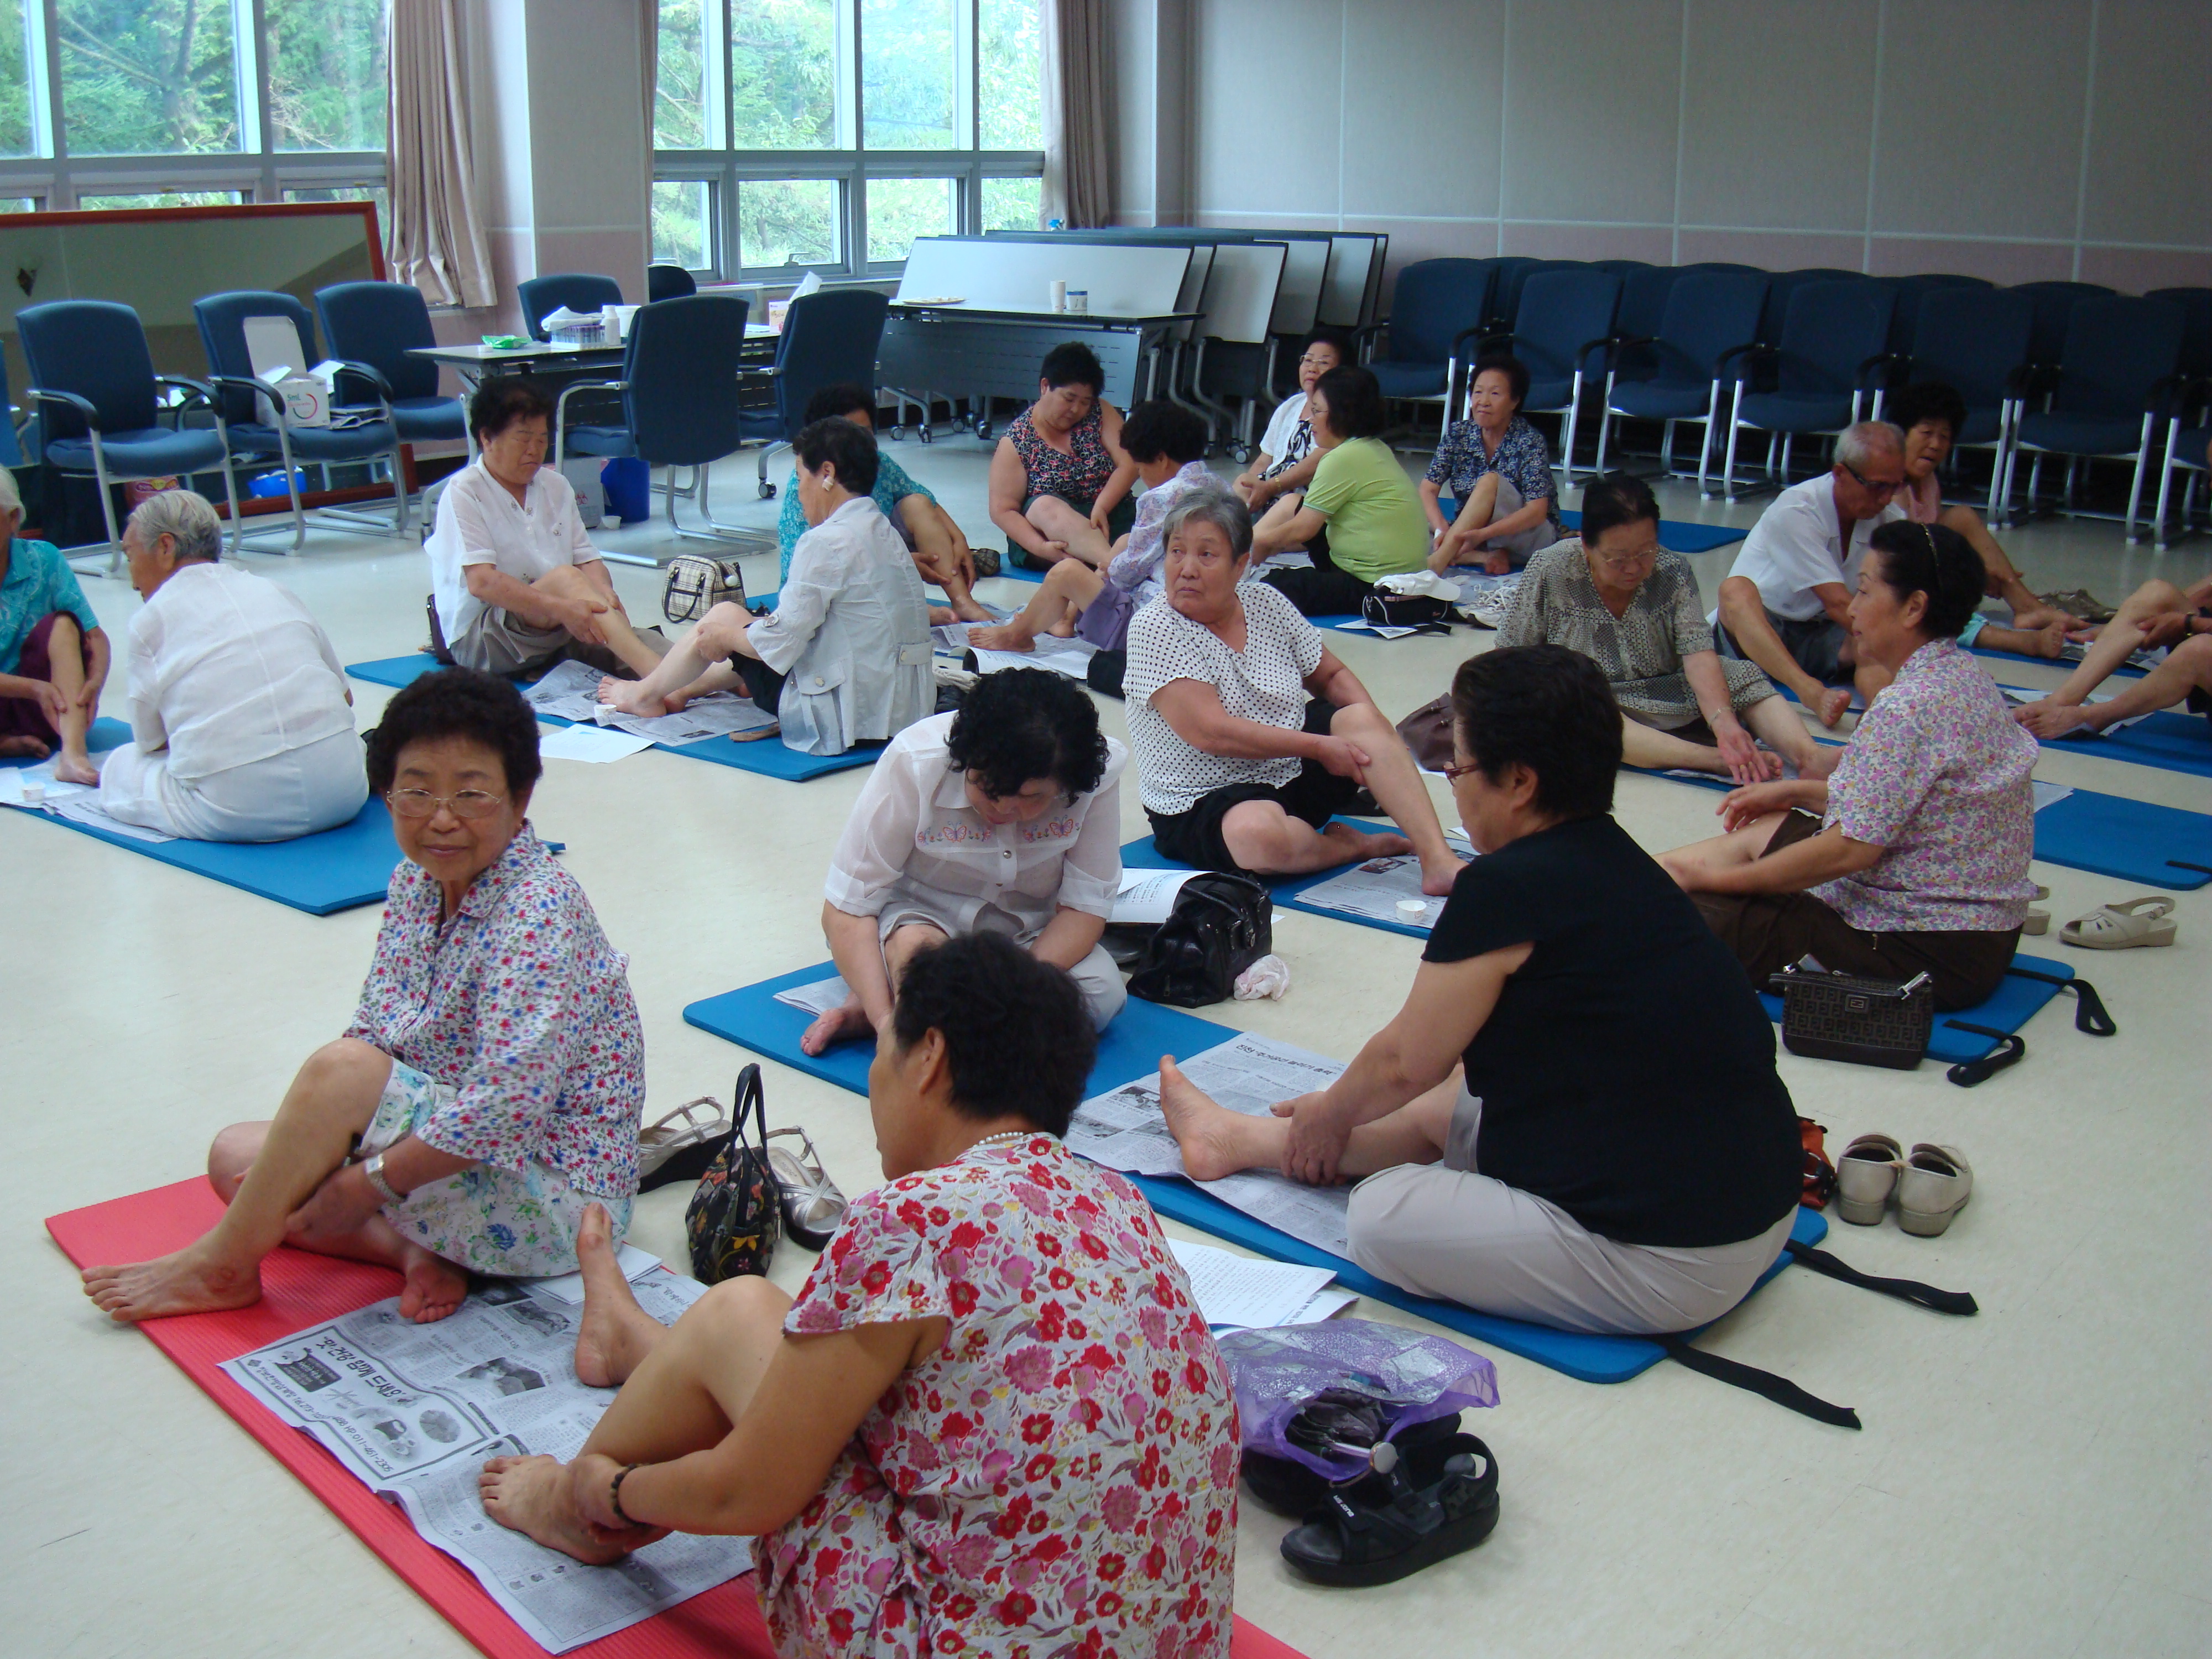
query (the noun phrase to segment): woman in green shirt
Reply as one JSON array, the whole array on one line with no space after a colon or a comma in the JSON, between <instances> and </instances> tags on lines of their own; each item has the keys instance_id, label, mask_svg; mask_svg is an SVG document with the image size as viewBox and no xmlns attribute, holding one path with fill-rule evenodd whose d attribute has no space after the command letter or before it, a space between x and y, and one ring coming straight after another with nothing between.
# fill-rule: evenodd
<instances>
[{"instance_id":1,"label":"woman in green shirt","mask_svg":"<svg viewBox=\"0 0 2212 1659\"><path fill-rule=\"evenodd\" d=\"M1395 455L1379 436L1386 424L1385 403L1375 376L1364 368L1344 365L1321 377L1310 397L1308 413L1322 458L1302 501L1285 498L1255 527L1255 560L1303 545L1312 556L1311 568L1272 570L1265 578L1308 617L1356 613L1378 578L1423 568L1429 548L1429 528L1419 496Z\"/></svg>"}]
</instances>

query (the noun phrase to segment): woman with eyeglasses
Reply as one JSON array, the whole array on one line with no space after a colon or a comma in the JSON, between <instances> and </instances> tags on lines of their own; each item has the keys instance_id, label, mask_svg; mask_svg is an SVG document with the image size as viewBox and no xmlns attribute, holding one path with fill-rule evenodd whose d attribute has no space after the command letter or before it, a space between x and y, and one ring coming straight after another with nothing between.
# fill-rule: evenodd
<instances>
[{"instance_id":1,"label":"woman with eyeglasses","mask_svg":"<svg viewBox=\"0 0 2212 1659\"><path fill-rule=\"evenodd\" d=\"M1630 474L1617 471L1591 483L1584 491L1581 534L1538 552L1525 570L1497 640L1500 647L1561 644L1593 659L1605 674L1621 711L1624 764L1650 769L1687 769L1726 775L1741 785L1779 776L1785 758L1802 775L1826 775L1835 751L1814 742L1804 723L1754 663L1719 658L1687 561L1658 545L1660 508L1645 483Z\"/></svg>"},{"instance_id":2,"label":"woman with eyeglasses","mask_svg":"<svg viewBox=\"0 0 2212 1659\"><path fill-rule=\"evenodd\" d=\"M610 945L584 893L532 830L526 815L541 768L534 714L511 684L475 670L453 669L424 676L396 695L368 740L368 782L387 804L404 860L395 872L362 997L344 1034L307 1058L271 1121L234 1124L217 1135L209 1156L209 1180L228 1206L216 1227L185 1249L149 1261L87 1269L85 1292L118 1322L244 1306L260 1299L259 1263L280 1244L386 1266L404 1276L398 1311L418 1323L446 1318L460 1305L471 1274L538 1277L575 1269L575 1236L591 1204L605 1206L617 1242L626 1230L637 1184L637 1138L644 1096L642 1033L623 955Z\"/></svg>"},{"instance_id":3,"label":"woman with eyeglasses","mask_svg":"<svg viewBox=\"0 0 2212 1659\"><path fill-rule=\"evenodd\" d=\"M1323 374L1355 360L1349 336L1343 330L1324 325L1310 336L1297 365L1297 390L1282 401L1270 418L1252 464L1233 480L1232 487L1255 515L1265 512L1279 497L1302 495L1325 453L1316 447L1310 396Z\"/></svg>"}]
</instances>

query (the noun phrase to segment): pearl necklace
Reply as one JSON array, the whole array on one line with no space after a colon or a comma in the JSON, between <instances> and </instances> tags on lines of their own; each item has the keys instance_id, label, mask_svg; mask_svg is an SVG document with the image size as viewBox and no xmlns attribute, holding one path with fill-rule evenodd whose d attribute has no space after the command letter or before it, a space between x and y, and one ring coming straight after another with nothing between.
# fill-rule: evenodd
<instances>
[{"instance_id":1,"label":"pearl necklace","mask_svg":"<svg viewBox=\"0 0 2212 1659\"><path fill-rule=\"evenodd\" d=\"M999 1133L981 1138L972 1143L968 1151L999 1144L1012 1144L1028 1139L1039 1132L1033 1130L1018 1130Z\"/></svg>"}]
</instances>

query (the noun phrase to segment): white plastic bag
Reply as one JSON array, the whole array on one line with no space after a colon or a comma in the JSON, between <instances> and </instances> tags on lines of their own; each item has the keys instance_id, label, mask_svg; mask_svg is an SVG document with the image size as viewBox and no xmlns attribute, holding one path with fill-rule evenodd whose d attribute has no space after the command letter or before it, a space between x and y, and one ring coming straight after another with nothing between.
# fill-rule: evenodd
<instances>
[{"instance_id":1,"label":"white plastic bag","mask_svg":"<svg viewBox=\"0 0 2212 1659\"><path fill-rule=\"evenodd\" d=\"M1291 975L1287 963L1278 955L1269 954L1255 960L1235 981L1232 991L1236 1000L1250 1000L1264 999L1280 1000L1290 988Z\"/></svg>"}]
</instances>

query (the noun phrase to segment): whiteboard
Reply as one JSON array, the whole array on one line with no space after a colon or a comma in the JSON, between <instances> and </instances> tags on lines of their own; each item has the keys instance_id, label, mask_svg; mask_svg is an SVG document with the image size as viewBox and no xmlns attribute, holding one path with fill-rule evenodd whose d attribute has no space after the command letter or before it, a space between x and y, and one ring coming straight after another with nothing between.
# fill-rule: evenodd
<instances>
[{"instance_id":1,"label":"whiteboard","mask_svg":"<svg viewBox=\"0 0 2212 1659\"><path fill-rule=\"evenodd\" d=\"M1274 333L1303 337L1316 327L1333 242L1329 237L1318 236L1285 240L1286 256L1269 330Z\"/></svg>"},{"instance_id":2,"label":"whiteboard","mask_svg":"<svg viewBox=\"0 0 2212 1659\"><path fill-rule=\"evenodd\" d=\"M915 240L894 302L958 298L969 309L1053 313L1051 283L1064 280L1071 289L1088 289L1090 313L1107 317L1158 316L1174 312L1193 253L1188 246L1065 242L1025 242L996 237L981 240L935 236Z\"/></svg>"},{"instance_id":3,"label":"whiteboard","mask_svg":"<svg viewBox=\"0 0 2212 1659\"><path fill-rule=\"evenodd\" d=\"M1206 286L1213 264L1216 250L1213 244L1192 245L1190 262L1174 308L1178 312L1191 313L1201 311ZM1190 339L1197 325L1195 319L1175 325L1175 337L1180 340Z\"/></svg>"},{"instance_id":4,"label":"whiteboard","mask_svg":"<svg viewBox=\"0 0 2212 1659\"><path fill-rule=\"evenodd\" d=\"M1338 326L1354 327L1360 325L1370 286L1370 275L1379 242L1373 235L1334 234L1331 238L1331 252L1318 317L1320 321Z\"/></svg>"},{"instance_id":5,"label":"whiteboard","mask_svg":"<svg viewBox=\"0 0 2212 1659\"><path fill-rule=\"evenodd\" d=\"M1266 340L1276 307L1287 247L1280 242L1224 243L1214 246L1212 262L1200 307L1205 314L1195 325L1196 336L1237 343L1258 343Z\"/></svg>"}]
</instances>

